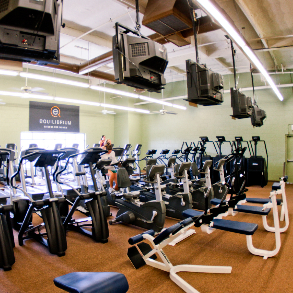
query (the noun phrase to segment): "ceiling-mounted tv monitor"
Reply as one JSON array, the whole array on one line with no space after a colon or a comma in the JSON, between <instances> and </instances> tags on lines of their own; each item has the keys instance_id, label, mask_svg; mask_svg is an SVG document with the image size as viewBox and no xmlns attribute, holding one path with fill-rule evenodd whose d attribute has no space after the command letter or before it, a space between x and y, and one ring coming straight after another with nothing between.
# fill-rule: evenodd
<instances>
[{"instance_id":1,"label":"ceiling-mounted tv monitor","mask_svg":"<svg viewBox=\"0 0 293 293\"><path fill-rule=\"evenodd\" d=\"M250 97L247 97L242 93L238 90L233 88L230 88L231 98L231 105L233 112L232 117L237 119L248 118L251 116L252 108L252 101Z\"/></svg>"},{"instance_id":2,"label":"ceiling-mounted tv monitor","mask_svg":"<svg viewBox=\"0 0 293 293\"><path fill-rule=\"evenodd\" d=\"M13 60L25 62L35 61L39 64L59 64L60 60L59 49L59 37L60 33L62 4L61 1L55 0L37 1L39 0L3 0L0 6L0 59Z\"/></svg>"},{"instance_id":3,"label":"ceiling-mounted tv monitor","mask_svg":"<svg viewBox=\"0 0 293 293\"><path fill-rule=\"evenodd\" d=\"M222 104L223 100L223 91L222 93L223 85L223 79L221 75L212 71L205 66L197 63L190 60L186 60L187 83L188 93L188 97L187 101L197 104L203 105L205 106Z\"/></svg>"},{"instance_id":4,"label":"ceiling-mounted tv monitor","mask_svg":"<svg viewBox=\"0 0 293 293\"><path fill-rule=\"evenodd\" d=\"M263 121L266 117L266 112L258 107L257 105L253 105L252 109L251 120L251 124L256 127L259 127L263 125Z\"/></svg>"},{"instance_id":5,"label":"ceiling-mounted tv monitor","mask_svg":"<svg viewBox=\"0 0 293 293\"><path fill-rule=\"evenodd\" d=\"M151 92L159 92L163 89L166 82L164 75L168 62L167 51L164 46L138 34L138 32L132 30L120 24L116 23L116 34L113 38L113 58L115 78L116 82L120 84L124 84L141 89L145 89ZM137 36L130 35L129 33L135 34ZM122 28L122 31L117 28Z\"/></svg>"}]
</instances>

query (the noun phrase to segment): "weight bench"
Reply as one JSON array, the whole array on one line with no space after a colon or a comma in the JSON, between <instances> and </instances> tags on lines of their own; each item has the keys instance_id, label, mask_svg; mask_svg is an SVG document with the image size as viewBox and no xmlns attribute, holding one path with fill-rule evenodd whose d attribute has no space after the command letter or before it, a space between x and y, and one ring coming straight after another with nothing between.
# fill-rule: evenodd
<instances>
[{"instance_id":1,"label":"weight bench","mask_svg":"<svg viewBox=\"0 0 293 293\"><path fill-rule=\"evenodd\" d=\"M269 202L271 200L268 198L246 198L246 202L252 203L265 204ZM280 190L281 188L281 184L277 182L274 182L272 186L272 190ZM277 204L280 205L282 204L282 200L281 199L277 199Z\"/></svg>"},{"instance_id":2,"label":"weight bench","mask_svg":"<svg viewBox=\"0 0 293 293\"><path fill-rule=\"evenodd\" d=\"M253 246L252 240L252 236L258 228L257 224L242 222L226 220L219 218L214 218L208 226L206 225L201 229L208 233L212 233L213 229L217 229L246 235L247 245L249 251L253 254L261 256L265 259L275 256L279 251L281 244L280 235L280 231L278 213L276 197L277 190L272 190L270 194L270 202L265 204L263 207L239 206L243 212L246 208L246 212L252 212L255 214L261 214L263 218L264 228L268 231L275 233L275 238L276 246L274 250L270 251L266 250L258 249ZM271 208L273 209L274 227L270 227L267 225L266 218L267 214L269 213ZM186 217L193 217L195 210L187 210L182 214ZM219 215L220 218L223 215Z\"/></svg>"},{"instance_id":3,"label":"weight bench","mask_svg":"<svg viewBox=\"0 0 293 293\"><path fill-rule=\"evenodd\" d=\"M54 280L54 284L65 291L75 293L124 293L128 291L129 287L126 277L122 273L108 272L74 272L55 278Z\"/></svg>"},{"instance_id":4,"label":"weight bench","mask_svg":"<svg viewBox=\"0 0 293 293\"><path fill-rule=\"evenodd\" d=\"M280 229L280 234L284 232L288 229L289 225L289 217L286 197L285 188L285 184L288 177L284 176L284 177L280 178L280 182L275 182L272 186L272 192L275 192L276 195L281 193L282 197L281 199L276 199L277 205L281 205L280 221L285 221L285 226ZM269 209L263 209L263 207L242 205L242 202L236 205L233 211L237 212L241 212L254 214L258 214L263 216L263 224L265 229L270 232L275 232L274 227L268 226L266 217L270 211ZM245 198L245 202L265 205L271 203L271 197L267 198ZM219 205L222 200L214 198L210 201L214 205ZM223 202L226 203L226 201Z\"/></svg>"},{"instance_id":5,"label":"weight bench","mask_svg":"<svg viewBox=\"0 0 293 293\"><path fill-rule=\"evenodd\" d=\"M216 273L231 273L232 267L228 266L216 266L194 265L175 265L174 267L163 251L163 248L168 245L173 245L174 242L178 243L177 239L180 238L181 240L195 233L194 229L190 229L195 223L193 218L188 218L164 230L154 238L154 231L150 230L144 233L136 235L136 236L129 238L129 244L134 245L128 249L128 256L135 268L137 269L146 264L156 268L170 273L170 279L186 292L193 293L198 293L198 291L176 274L182 272ZM202 212L196 212L199 216L203 214ZM142 241L147 240L151 245ZM161 261L156 260L157 256Z\"/></svg>"},{"instance_id":6,"label":"weight bench","mask_svg":"<svg viewBox=\"0 0 293 293\"><path fill-rule=\"evenodd\" d=\"M246 202L253 203L265 204L269 202L270 201L269 198L246 198ZM216 198L212 198L214 199L211 199L210 203L213 205L219 205L221 201L221 199ZM277 205L281 205L282 201L279 199L277 199ZM225 203L228 201L224 200L223 203Z\"/></svg>"},{"instance_id":7,"label":"weight bench","mask_svg":"<svg viewBox=\"0 0 293 293\"><path fill-rule=\"evenodd\" d=\"M281 228L280 229L280 233L284 232L288 229L289 225L289 216L287 202L285 188L285 184L288 180L288 176L284 176L280 178L280 182L274 182L272 186L272 190L276 192L276 194L281 194L282 198L277 200L277 204L282 206L281 207L280 221L285 221L285 226ZM247 198L246 201L250 203L254 203L263 204L269 202L269 199L257 198ZM268 231L274 232L273 228L270 228Z\"/></svg>"}]
</instances>

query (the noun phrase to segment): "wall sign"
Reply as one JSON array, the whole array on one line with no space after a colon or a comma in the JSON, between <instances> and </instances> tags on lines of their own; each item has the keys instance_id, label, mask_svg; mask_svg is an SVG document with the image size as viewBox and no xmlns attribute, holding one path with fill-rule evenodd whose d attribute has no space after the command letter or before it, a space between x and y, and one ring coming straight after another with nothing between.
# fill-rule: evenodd
<instances>
[{"instance_id":1,"label":"wall sign","mask_svg":"<svg viewBox=\"0 0 293 293\"><path fill-rule=\"evenodd\" d=\"M48 103L29 101L29 131L36 131L71 132L79 132L79 106L64 105L52 103Z\"/></svg>"}]
</instances>

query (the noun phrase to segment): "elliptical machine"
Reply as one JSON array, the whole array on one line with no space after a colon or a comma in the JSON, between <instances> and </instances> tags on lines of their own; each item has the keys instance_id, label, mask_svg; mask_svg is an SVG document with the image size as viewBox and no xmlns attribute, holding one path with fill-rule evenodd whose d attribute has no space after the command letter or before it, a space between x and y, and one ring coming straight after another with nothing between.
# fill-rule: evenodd
<instances>
[{"instance_id":1,"label":"elliptical machine","mask_svg":"<svg viewBox=\"0 0 293 293\"><path fill-rule=\"evenodd\" d=\"M6 271L11 269L12 265L15 263L15 259L13 249L14 245L15 247L13 233L10 217L10 214L13 210L12 198L12 194L10 194L10 203L8 197L7 199L5 195L3 198L1 193L0 217L0 267ZM2 161L7 161L9 167L9 161L10 152L6 151L0 150L0 168L2 164ZM8 166L6 172L6 182L9 186L9 173L10 171Z\"/></svg>"},{"instance_id":2,"label":"elliptical machine","mask_svg":"<svg viewBox=\"0 0 293 293\"><path fill-rule=\"evenodd\" d=\"M136 191L137 192L129 192L129 188L131 184L128 174L127 170L124 168L119 168L117 172L118 186L120 188L124 188L127 190L123 194L121 199L116 199L116 205L119 209L115 219L108 222L110 225L120 222L126 224L130 224L141 227L145 229L152 229L157 232L161 231L164 227L166 212L166 208L165 203L162 199L161 187L160 182L161 181L160 176L164 175L165 165L152 165L149 171L148 175L148 179L145 181L154 185L156 200L152 200L144 203L139 198L140 193Z\"/></svg>"},{"instance_id":3,"label":"elliptical machine","mask_svg":"<svg viewBox=\"0 0 293 293\"><path fill-rule=\"evenodd\" d=\"M59 184L63 184L71 187L76 194L76 196L73 200L73 202L66 198L66 202L71 206L71 208L63 223L66 230L67 229L74 230L91 237L97 242L105 243L108 242L109 232L106 217L105 215L101 197L106 196L106 192L99 191L97 185L93 166L100 158L101 153L105 152L104 150L97 148L92 148L80 153L69 156L67 160L64 168L55 175L55 179ZM88 191L86 184L80 189L84 192L80 192L72 186L60 180L60 176L66 169L69 163L70 159L80 155L83 156L78 165L88 165L94 187L94 191ZM73 213L78 210L86 215L88 218L73 220ZM81 200L85 201L86 210L78 209ZM79 172L74 175L77 176L86 176L86 172ZM83 228L89 226L91 227L91 231Z\"/></svg>"},{"instance_id":4,"label":"elliptical machine","mask_svg":"<svg viewBox=\"0 0 293 293\"><path fill-rule=\"evenodd\" d=\"M14 211L14 220L23 219L22 222L17 223L20 227L18 237L19 245L22 246L25 239L33 238L47 247L51 253L60 256L64 255L67 248L66 236L64 227L60 215L58 206L65 202L65 198L60 195L53 192L49 171L48 167L54 166L59 156L65 153L55 150L46 150L31 153L24 156L20 159L18 170L11 178L11 183L13 188L22 191L23 193L30 201L27 210L22 208L24 207L18 204L23 201L15 202ZM20 172L24 160L30 158L33 157L36 161L33 167L38 167L43 168L45 174L46 182L49 194L48 198L44 197L43 199L35 200L23 189L21 187L14 185L14 179ZM32 213L38 214L43 219L43 223L33 227L32 220ZM47 232L40 232L44 227ZM25 203L28 201L24 198Z\"/></svg>"}]
</instances>

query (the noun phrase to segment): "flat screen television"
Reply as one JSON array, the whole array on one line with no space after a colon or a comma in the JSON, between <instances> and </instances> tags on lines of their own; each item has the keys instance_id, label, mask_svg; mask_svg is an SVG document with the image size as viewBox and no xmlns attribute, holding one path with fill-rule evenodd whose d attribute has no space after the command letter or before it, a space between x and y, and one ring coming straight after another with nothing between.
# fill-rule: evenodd
<instances>
[{"instance_id":1,"label":"flat screen television","mask_svg":"<svg viewBox=\"0 0 293 293\"><path fill-rule=\"evenodd\" d=\"M212 71L205 66L197 63L190 60L186 60L187 84L188 93L188 97L187 101L197 104L203 105L205 106L222 104L223 100L223 91L222 93L223 85L223 79L221 75Z\"/></svg>"},{"instance_id":2,"label":"flat screen television","mask_svg":"<svg viewBox=\"0 0 293 293\"><path fill-rule=\"evenodd\" d=\"M115 79L117 83L124 84L141 89L145 89L151 92L159 92L163 89L166 82L164 75L168 62L167 51L164 46L142 36L134 36L129 34L129 32L137 34L138 33L129 29L123 31L116 29L116 34L113 38L113 58ZM119 24L115 25L125 28Z\"/></svg>"},{"instance_id":3,"label":"flat screen television","mask_svg":"<svg viewBox=\"0 0 293 293\"><path fill-rule=\"evenodd\" d=\"M60 1L54 0L39 1L37 0L1 0L0 11L0 58L3 59L27 62L35 61L39 64L59 64L60 60L59 49L59 41L61 22L61 13L62 9Z\"/></svg>"},{"instance_id":4,"label":"flat screen television","mask_svg":"<svg viewBox=\"0 0 293 293\"><path fill-rule=\"evenodd\" d=\"M251 116L252 110L252 101L250 97L247 97L237 89L231 88L230 87L231 99L231 105L233 112L232 117L237 119L248 118Z\"/></svg>"}]
</instances>

